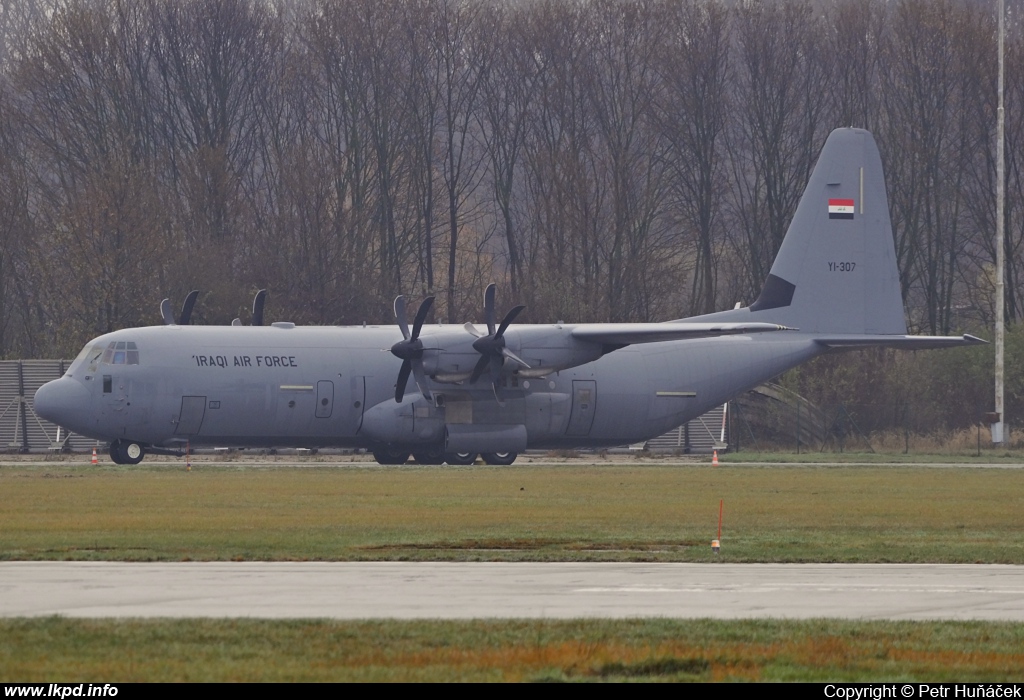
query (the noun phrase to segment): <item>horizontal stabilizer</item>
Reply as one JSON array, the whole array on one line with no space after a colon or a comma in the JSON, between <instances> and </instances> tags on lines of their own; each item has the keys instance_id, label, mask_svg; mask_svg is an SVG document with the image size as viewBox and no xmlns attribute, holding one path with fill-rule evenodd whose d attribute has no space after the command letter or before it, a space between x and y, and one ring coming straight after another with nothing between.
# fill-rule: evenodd
<instances>
[{"instance_id":1,"label":"horizontal stabilizer","mask_svg":"<svg viewBox=\"0 0 1024 700\"><path fill-rule=\"evenodd\" d=\"M777 324L760 322L736 323L696 323L675 322L671 323L622 323L588 324L576 326L570 331L573 337L581 340L606 344L623 345L726 336L791 330L798 330Z\"/></svg>"},{"instance_id":2,"label":"horizontal stabilizer","mask_svg":"<svg viewBox=\"0 0 1024 700\"><path fill-rule=\"evenodd\" d=\"M973 346L989 342L974 336L966 334L961 336L857 335L824 337L816 337L815 342L830 348L888 347L907 350L930 349Z\"/></svg>"}]
</instances>

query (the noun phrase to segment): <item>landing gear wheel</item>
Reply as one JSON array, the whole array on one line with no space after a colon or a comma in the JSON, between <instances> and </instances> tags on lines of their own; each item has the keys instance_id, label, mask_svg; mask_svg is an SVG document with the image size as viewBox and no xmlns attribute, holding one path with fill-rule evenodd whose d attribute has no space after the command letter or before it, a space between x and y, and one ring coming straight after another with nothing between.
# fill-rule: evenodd
<instances>
[{"instance_id":1,"label":"landing gear wheel","mask_svg":"<svg viewBox=\"0 0 1024 700\"><path fill-rule=\"evenodd\" d=\"M139 464L142 460L145 454L144 448L139 443L131 442L123 443L122 448L126 463L132 465Z\"/></svg>"},{"instance_id":2,"label":"landing gear wheel","mask_svg":"<svg viewBox=\"0 0 1024 700\"><path fill-rule=\"evenodd\" d=\"M444 453L440 450L426 450L424 451L414 451L412 455L414 459L418 464L425 465L440 465L444 463L445 457Z\"/></svg>"},{"instance_id":3,"label":"landing gear wheel","mask_svg":"<svg viewBox=\"0 0 1024 700\"><path fill-rule=\"evenodd\" d=\"M514 462L518 455L516 452L497 452L495 453L481 453L484 462L490 465L500 465L505 466L510 465Z\"/></svg>"},{"instance_id":4,"label":"landing gear wheel","mask_svg":"<svg viewBox=\"0 0 1024 700\"><path fill-rule=\"evenodd\" d=\"M398 465L403 464L408 460L409 452L396 449L391 449L381 448L372 452L375 459L379 464L386 465Z\"/></svg>"},{"instance_id":5,"label":"landing gear wheel","mask_svg":"<svg viewBox=\"0 0 1024 700\"><path fill-rule=\"evenodd\" d=\"M475 453L461 452L463 453L446 453L444 456L445 462L450 465L470 465L474 464L478 455Z\"/></svg>"},{"instance_id":6,"label":"landing gear wheel","mask_svg":"<svg viewBox=\"0 0 1024 700\"><path fill-rule=\"evenodd\" d=\"M123 465L137 465L142 461L145 455L145 448L138 442L117 440L110 445L109 453L112 459L116 464Z\"/></svg>"}]
</instances>

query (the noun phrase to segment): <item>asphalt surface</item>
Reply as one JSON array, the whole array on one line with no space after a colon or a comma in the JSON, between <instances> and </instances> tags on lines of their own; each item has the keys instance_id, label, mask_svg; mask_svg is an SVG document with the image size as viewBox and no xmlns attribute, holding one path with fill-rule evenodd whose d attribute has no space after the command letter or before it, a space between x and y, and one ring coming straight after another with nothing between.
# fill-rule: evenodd
<instances>
[{"instance_id":1,"label":"asphalt surface","mask_svg":"<svg viewBox=\"0 0 1024 700\"><path fill-rule=\"evenodd\" d=\"M0 616L139 617L372 618L412 619L531 618L812 618L1024 621L1024 567L1000 565L857 564L424 563L388 562L356 563L229 563L1 562L0 567Z\"/></svg>"}]
</instances>

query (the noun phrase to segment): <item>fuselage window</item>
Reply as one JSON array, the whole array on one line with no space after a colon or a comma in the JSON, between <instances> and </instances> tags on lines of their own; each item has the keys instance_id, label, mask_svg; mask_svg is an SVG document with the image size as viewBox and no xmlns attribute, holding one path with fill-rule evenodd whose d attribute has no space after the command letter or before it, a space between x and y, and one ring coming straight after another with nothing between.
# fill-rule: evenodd
<instances>
[{"instance_id":1,"label":"fuselage window","mask_svg":"<svg viewBox=\"0 0 1024 700\"><path fill-rule=\"evenodd\" d=\"M103 393L112 393L112 375L103 375Z\"/></svg>"}]
</instances>

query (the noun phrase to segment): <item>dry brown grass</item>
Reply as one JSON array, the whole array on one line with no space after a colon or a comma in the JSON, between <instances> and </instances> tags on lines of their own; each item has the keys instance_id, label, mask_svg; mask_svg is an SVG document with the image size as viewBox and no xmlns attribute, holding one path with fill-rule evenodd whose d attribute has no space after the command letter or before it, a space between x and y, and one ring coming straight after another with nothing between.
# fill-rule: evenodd
<instances>
[{"instance_id":1,"label":"dry brown grass","mask_svg":"<svg viewBox=\"0 0 1024 700\"><path fill-rule=\"evenodd\" d=\"M389 621L141 620L0 620L0 681L38 681L67 678L85 681L270 681L605 680L738 680L871 681L899 679L931 681L1016 681L1024 664L1024 624L802 621L621 620L413 622Z\"/></svg>"}]
</instances>

